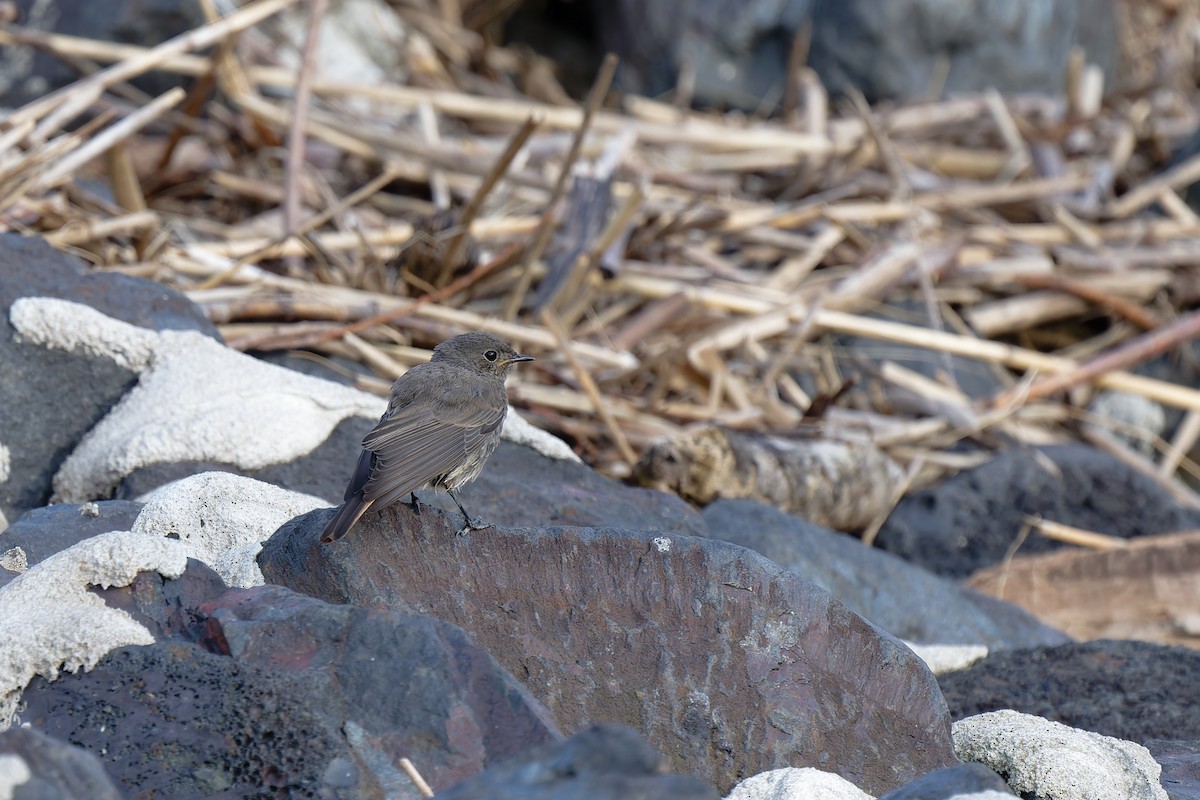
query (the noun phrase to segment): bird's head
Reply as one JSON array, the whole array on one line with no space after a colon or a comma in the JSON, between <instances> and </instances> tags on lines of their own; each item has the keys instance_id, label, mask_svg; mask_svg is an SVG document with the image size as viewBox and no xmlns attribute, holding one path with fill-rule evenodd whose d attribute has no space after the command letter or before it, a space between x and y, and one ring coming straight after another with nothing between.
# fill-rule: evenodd
<instances>
[{"instance_id":1,"label":"bird's head","mask_svg":"<svg viewBox=\"0 0 1200 800\"><path fill-rule=\"evenodd\" d=\"M431 361L436 362L450 362L465 366L481 374L493 375L502 379L507 377L511 365L519 362L534 361L533 357L516 352L512 347L494 335L484 332L477 331L459 335L443 342L435 348Z\"/></svg>"}]
</instances>

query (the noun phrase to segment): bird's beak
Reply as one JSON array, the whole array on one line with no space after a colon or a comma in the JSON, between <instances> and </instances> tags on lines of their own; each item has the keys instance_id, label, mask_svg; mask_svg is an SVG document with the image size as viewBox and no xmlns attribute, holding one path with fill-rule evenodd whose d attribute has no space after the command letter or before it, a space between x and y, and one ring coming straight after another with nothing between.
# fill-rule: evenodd
<instances>
[{"instance_id":1,"label":"bird's beak","mask_svg":"<svg viewBox=\"0 0 1200 800\"><path fill-rule=\"evenodd\" d=\"M531 362L536 360L534 357L522 354L517 354L517 355L507 360L505 365L521 362Z\"/></svg>"}]
</instances>

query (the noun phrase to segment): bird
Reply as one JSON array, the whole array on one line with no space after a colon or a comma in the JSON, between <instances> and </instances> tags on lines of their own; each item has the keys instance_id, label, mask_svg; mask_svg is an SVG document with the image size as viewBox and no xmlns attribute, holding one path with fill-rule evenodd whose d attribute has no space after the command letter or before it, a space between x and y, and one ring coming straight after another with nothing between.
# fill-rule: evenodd
<instances>
[{"instance_id":1,"label":"bird","mask_svg":"<svg viewBox=\"0 0 1200 800\"><path fill-rule=\"evenodd\" d=\"M385 509L406 495L411 495L411 506L419 512L416 490L430 487L445 489L462 514L466 524L456 535L488 526L470 517L455 492L477 477L497 445L508 408L505 381L513 364L535 360L532 356L521 354L493 334L475 331L456 336L437 345L429 362L414 366L396 380L391 390L388 405L376 426L363 438L363 448L345 493L343 505L325 526L319 541L326 545L343 537L367 511Z\"/></svg>"}]
</instances>

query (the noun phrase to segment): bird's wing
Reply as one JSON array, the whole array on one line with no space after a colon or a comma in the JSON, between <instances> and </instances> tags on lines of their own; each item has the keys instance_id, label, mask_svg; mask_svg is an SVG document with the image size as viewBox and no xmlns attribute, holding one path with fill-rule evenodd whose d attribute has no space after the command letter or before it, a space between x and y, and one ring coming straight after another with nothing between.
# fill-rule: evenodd
<instances>
[{"instance_id":1,"label":"bird's wing","mask_svg":"<svg viewBox=\"0 0 1200 800\"><path fill-rule=\"evenodd\" d=\"M364 447L375 455L375 461L363 495L383 508L433 480L451 471L501 425L508 408L503 386L479 380L452 381L433 395L425 391L420 398L401 395L393 398L394 409L363 440Z\"/></svg>"}]
</instances>

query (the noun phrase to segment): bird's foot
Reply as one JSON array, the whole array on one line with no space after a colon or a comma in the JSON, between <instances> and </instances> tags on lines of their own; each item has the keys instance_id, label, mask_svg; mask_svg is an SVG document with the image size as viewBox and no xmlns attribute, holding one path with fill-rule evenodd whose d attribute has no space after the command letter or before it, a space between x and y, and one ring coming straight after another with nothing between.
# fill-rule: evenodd
<instances>
[{"instance_id":1,"label":"bird's foot","mask_svg":"<svg viewBox=\"0 0 1200 800\"><path fill-rule=\"evenodd\" d=\"M463 536L472 531L485 529L493 526L489 522L478 519L474 519L467 517L465 526L456 532L456 537Z\"/></svg>"},{"instance_id":2,"label":"bird's foot","mask_svg":"<svg viewBox=\"0 0 1200 800\"><path fill-rule=\"evenodd\" d=\"M415 514L419 515L421 514L421 510L419 501L415 494L416 493L410 493L410 501L408 504L410 508Z\"/></svg>"}]
</instances>

